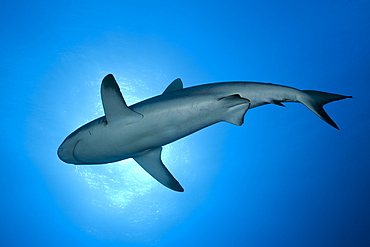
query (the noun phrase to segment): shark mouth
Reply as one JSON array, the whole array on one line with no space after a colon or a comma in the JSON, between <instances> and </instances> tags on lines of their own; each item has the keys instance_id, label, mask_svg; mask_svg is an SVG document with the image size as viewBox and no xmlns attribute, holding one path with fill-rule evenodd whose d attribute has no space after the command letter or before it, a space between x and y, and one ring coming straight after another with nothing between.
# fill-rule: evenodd
<instances>
[{"instance_id":1,"label":"shark mouth","mask_svg":"<svg viewBox=\"0 0 370 247\"><path fill-rule=\"evenodd\" d=\"M72 155L75 161L78 161L74 164L82 164L87 163L83 161L78 158L77 157L75 154L75 150L79 142L83 140L78 140L75 145L72 151Z\"/></svg>"}]
</instances>

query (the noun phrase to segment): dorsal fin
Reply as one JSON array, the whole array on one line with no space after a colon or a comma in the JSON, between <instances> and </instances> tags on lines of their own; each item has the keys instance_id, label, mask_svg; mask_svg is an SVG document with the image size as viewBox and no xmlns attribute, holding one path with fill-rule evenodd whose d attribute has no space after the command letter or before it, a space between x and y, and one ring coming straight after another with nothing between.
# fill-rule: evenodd
<instances>
[{"instance_id":1,"label":"dorsal fin","mask_svg":"<svg viewBox=\"0 0 370 247\"><path fill-rule=\"evenodd\" d=\"M180 78L178 78L174 80L165 90L162 94L164 94L179 90L183 89L183 84Z\"/></svg>"},{"instance_id":2,"label":"dorsal fin","mask_svg":"<svg viewBox=\"0 0 370 247\"><path fill-rule=\"evenodd\" d=\"M102 81L101 90L101 94L103 106L106 118L108 124L119 119L121 121L123 120L125 124L130 124L139 121L143 116L136 112L129 109L121 93L118 85L115 79L112 74L108 74Z\"/></svg>"}]
</instances>

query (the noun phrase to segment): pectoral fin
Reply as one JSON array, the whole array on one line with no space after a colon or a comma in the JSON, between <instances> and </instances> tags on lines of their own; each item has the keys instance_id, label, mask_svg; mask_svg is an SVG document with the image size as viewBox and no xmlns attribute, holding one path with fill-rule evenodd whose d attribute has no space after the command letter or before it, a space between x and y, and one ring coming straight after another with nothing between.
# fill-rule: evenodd
<instances>
[{"instance_id":1,"label":"pectoral fin","mask_svg":"<svg viewBox=\"0 0 370 247\"><path fill-rule=\"evenodd\" d=\"M177 180L176 180L164 165L161 159L161 155L162 147L157 148L144 151L137 155L133 157L136 162L147 172L160 183L169 188L176 191L183 192L184 190Z\"/></svg>"},{"instance_id":2,"label":"pectoral fin","mask_svg":"<svg viewBox=\"0 0 370 247\"><path fill-rule=\"evenodd\" d=\"M108 123L118 120L122 121L126 124L130 124L138 121L142 119L142 115L132 110L127 106L125 101L121 93L117 83L112 74L108 74L103 80L101 87L101 94L103 106L106 118Z\"/></svg>"}]
</instances>

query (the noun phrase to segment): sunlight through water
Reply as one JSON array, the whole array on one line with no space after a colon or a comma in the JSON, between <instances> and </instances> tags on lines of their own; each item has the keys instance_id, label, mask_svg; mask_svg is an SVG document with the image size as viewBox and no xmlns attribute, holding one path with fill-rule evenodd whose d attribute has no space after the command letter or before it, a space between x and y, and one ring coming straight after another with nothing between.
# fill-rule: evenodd
<instances>
[{"instance_id":1,"label":"sunlight through water","mask_svg":"<svg viewBox=\"0 0 370 247\"><path fill-rule=\"evenodd\" d=\"M176 205L180 201L173 200L181 194L172 191L162 185L153 178L132 159L128 159L118 162L101 165L75 165L74 170L81 184L85 184L84 197L87 208L82 208L84 216L77 219L85 231L101 238L124 239L146 239L156 238L177 219L189 210L178 211ZM184 171L176 172L178 167L189 161L189 147L182 142L164 146L162 154L162 159L170 171L179 179L184 175ZM142 82L117 76L117 81L127 105L131 105L151 96L139 94L143 92L155 94ZM94 102L94 118L104 115L100 94L100 79L86 85L96 88L94 95L88 100ZM81 123L75 125L83 125L93 119L80 119ZM88 220L80 220L86 216ZM90 215L95 215L92 219Z\"/></svg>"},{"instance_id":2,"label":"sunlight through water","mask_svg":"<svg viewBox=\"0 0 370 247\"><path fill-rule=\"evenodd\" d=\"M93 204L98 207L104 207L108 206L118 210L122 210L133 201L136 197L144 195L150 191L156 181L152 178L132 159L125 160L106 165L99 165L99 169L96 165L89 166L81 165L74 166L78 175L84 179L94 196L93 200ZM135 87L131 86L134 82L137 87L144 87L144 91L149 89L145 88L142 82L130 79L118 77L117 80L124 98L126 102L130 105L129 102L137 102L141 99L132 95L135 91ZM96 112L93 114L96 116L100 116L104 115L104 112L100 96L100 87L101 81L95 82L89 84L97 89L94 99Z\"/></svg>"}]
</instances>

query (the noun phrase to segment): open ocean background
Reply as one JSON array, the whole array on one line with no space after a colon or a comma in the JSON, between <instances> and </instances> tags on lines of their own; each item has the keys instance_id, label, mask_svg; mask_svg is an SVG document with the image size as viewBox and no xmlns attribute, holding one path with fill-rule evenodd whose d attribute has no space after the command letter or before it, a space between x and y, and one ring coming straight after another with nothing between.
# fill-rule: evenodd
<instances>
[{"instance_id":1,"label":"open ocean background","mask_svg":"<svg viewBox=\"0 0 370 247\"><path fill-rule=\"evenodd\" d=\"M267 0L255 1L99 1L47 1L43 0L27 1L13 0L1 3L0 26L0 102L1 106L0 175L0 245L5 247L32 246L45 247L176 246L321 247L370 246L370 102L370 0L286 1ZM132 160L101 166L73 166L61 162L56 155L57 148L67 135L83 124L103 115L100 93L100 81L109 73L114 74L129 105L161 93L174 79L181 77L185 87L220 81L250 81L269 82L300 88L350 95L354 98L331 103L325 109L342 130L332 128L300 104L287 103L285 108L269 105L247 111L244 125L240 127L222 122L164 147L163 161L185 189L184 193L173 192L156 182Z\"/></svg>"}]
</instances>

